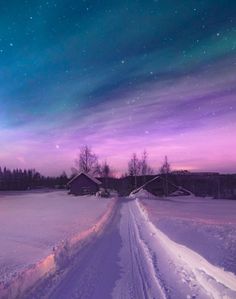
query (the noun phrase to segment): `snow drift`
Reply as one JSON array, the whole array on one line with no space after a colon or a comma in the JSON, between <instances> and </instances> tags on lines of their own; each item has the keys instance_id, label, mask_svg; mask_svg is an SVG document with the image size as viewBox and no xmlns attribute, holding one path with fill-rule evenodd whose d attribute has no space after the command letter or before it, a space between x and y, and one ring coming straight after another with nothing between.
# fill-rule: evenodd
<instances>
[{"instance_id":1,"label":"snow drift","mask_svg":"<svg viewBox=\"0 0 236 299\"><path fill-rule=\"evenodd\" d=\"M156 199L158 198L154 195L150 193L146 190L142 188L139 188L131 192L129 196L131 198L135 198L133 199L138 198L152 199Z\"/></svg>"},{"instance_id":2,"label":"snow drift","mask_svg":"<svg viewBox=\"0 0 236 299\"><path fill-rule=\"evenodd\" d=\"M236 251L236 202L231 200L224 200L194 197L175 197L161 200L149 200L142 198L140 200L142 204L148 212L149 217L153 224L172 240L189 248L201 255L212 264L225 270L236 274L236 265L235 261Z\"/></svg>"},{"instance_id":3,"label":"snow drift","mask_svg":"<svg viewBox=\"0 0 236 299\"><path fill-rule=\"evenodd\" d=\"M112 215L118 199L114 198L109 200L108 206L99 218L97 218L96 223L91 226L83 231L80 231L77 233L74 232L72 236L62 241L52 248L50 253L39 261L28 266L22 270L16 272L12 275L6 279L3 279L0 283L0 299L11 299L21 297L25 292L31 288L40 280L49 275L55 273L59 269L66 267L75 254L93 238L101 233L101 232L108 222Z\"/></svg>"},{"instance_id":4,"label":"snow drift","mask_svg":"<svg viewBox=\"0 0 236 299\"><path fill-rule=\"evenodd\" d=\"M174 242L155 226L150 220L144 206L138 200L134 203L136 204L135 217L140 225L139 228L141 237L144 241L144 243L149 249L147 254L149 259L154 260L157 258L159 261L157 274L161 273L163 282L168 280L169 289L168 290L169 294L177 289L181 290L181 287L176 288L176 284L181 285L182 281L189 291L189 294L187 298L195 298L199 296L201 298L212 298L219 299L226 298L231 299L236 298L236 275L223 269L213 265L199 254L185 246ZM171 296L171 298L179 298L175 292L175 297ZM174 277L180 277L181 281L179 281Z\"/></svg>"}]
</instances>

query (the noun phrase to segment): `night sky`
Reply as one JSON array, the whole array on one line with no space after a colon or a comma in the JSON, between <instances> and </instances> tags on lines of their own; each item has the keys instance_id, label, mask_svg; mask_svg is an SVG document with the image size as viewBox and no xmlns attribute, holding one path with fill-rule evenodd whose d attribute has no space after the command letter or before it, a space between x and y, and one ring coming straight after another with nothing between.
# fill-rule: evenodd
<instances>
[{"instance_id":1,"label":"night sky","mask_svg":"<svg viewBox=\"0 0 236 299\"><path fill-rule=\"evenodd\" d=\"M174 169L187 169L195 171L207 171L236 172L236 0L199 0L113 1L88 1L70 0L47 1L1 0L0 5L0 165L10 167L35 168L45 174L60 174L64 169L68 172L81 145L86 144L91 145L102 161L106 159L119 173L125 170L128 159L133 152L141 153L146 148L153 167L158 169L166 154Z\"/></svg>"}]
</instances>

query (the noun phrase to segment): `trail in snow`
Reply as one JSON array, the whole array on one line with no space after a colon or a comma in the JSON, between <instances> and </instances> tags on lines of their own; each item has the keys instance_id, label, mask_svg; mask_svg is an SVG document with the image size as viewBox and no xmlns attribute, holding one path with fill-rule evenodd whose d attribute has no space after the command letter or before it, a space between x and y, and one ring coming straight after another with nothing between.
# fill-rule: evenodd
<instances>
[{"instance_id":1,"label":"trail in snow","mask_svg":"<svg viewBox=\"0 0 236 299\"><path fill-rule=\"evenodd\" d=\"M21 299L102 299L106 299L111 298L111 293L115 285L116 280L119 279L120 273L120 269L118 263L118 255L121 248L121 241L119 233L118 224L120 220L120 205L119 203L117 209L110 223L100 236L96 237L75 256L71 263L63 270L56 275L45 280L37 286L38 287Z\"/></svg>"},{"instance_id":2,"label":"trail in snow","mask_svg":"<svg viewBox=\"0 0 236 299\"><path fill-rule=\"evenodd\" d=\"M236 298L236 277L232 274L212 265L193 251L172 241L152 224L139 202L134 200L123 199L118 207L115 215L103 234L81 251L65 272L46 281L26 298L35 299L43 298L58 299L101 299L185 299L197 298L204 299L210 298L219 299L231 299Z\"/></svg>"},{"instance_id":3,"label":"trail in snow","mask_svg":"<svg viewBox=\"0 0 236 299\"><path fill-rule=\"evenodd\" d=\"M144 298L166 298L165 292L159 282L158 278L155 274L155 270L153 266L152 261L148 258L146 245L140 237L139 231L133 210L133 202L127 202L123 207L121 211L120 229L120 233L123 245L120 254L120 263L123 273L120 280L117 283L113 293L113 298L129 299Z\"/></svg>"}]
</instances>

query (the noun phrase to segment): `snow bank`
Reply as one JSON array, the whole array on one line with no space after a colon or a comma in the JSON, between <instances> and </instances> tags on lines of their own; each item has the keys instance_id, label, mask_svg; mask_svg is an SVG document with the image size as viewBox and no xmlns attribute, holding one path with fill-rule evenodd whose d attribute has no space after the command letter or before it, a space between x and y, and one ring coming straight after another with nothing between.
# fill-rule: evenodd
<instances>
[{"instance_id":1,"label":"snow bank","mask_svg":"<svg viewBox=\"0 0 236 299\"><path fill-rule=\"evenodd\" d=\"M172 198L161 200L141 200L143 206L144 205L153 224L175 242L182 244L197 252L214 265L225 269L236 274L236 265L235 261L236 251L236 201L224 200L217 200L193 197Z\"/></svg>"},{"instance_id":2,"label":"snow bank","mask_svg":"<svg viewBox=\"0 0 236 299\"><path fill-rule=\"evenodd\" d=\"M159 263L157 265L157 275L162 273L162 281L169 279L170 280L172 276L181 277L180 282L175 278L171 283L169 280L169 285L182 284L189 288L190 293L186 298L195 298L199 296L199 298L212 298L219 299L226 298L231 299L236 298L236 275L233 274L213 265L210 263L200 255L187 247L179 244L171 240L150 221L147 213L143 205L138 201L136 201L137 210L135 216L135 218L140 225L139 229L141 236L149 250L149 258L153 260L153 256L159 259ZM178 296L176 293L176 285L174 290L169 289L168 292L173 292L174 298L184 298ZM162 261L164 264L163 269L161 265ZM177 288L181 291L183 287ZM170 273L165 273L168 269Z\"/></svg>"},{"instance_id":3,"label":"snow bank","mask_svg":"<svg viewBox=\"0 0 236 299\"><path fill-rule=\"evenodd\" d=\"M236 224L236 201L230 200L223 200L191 196L179 196L181 197L158 198L158 196L154 202L154 200L148 201L142 200L142 202L153 215L155 214L156 218L161 218L168 217L184 219L188 220L193 218L203 223L222 224ZM147 198L141 198L146 200Z\"/></svg>"},{"instance_id":4,"label":"snow bank","mask_svg":"<svg viewBox=\"0 0 236 299\"><path fill-rule=\"evenodd\" d=\"M63 267L66 267L73 256L77 252L92 238L100 233L100 232L109 220L116 204L116 199L99 199L87 196L77 197L69 196L63 191L46 193L32 193L28 194L24 193L12 195L1 196L0 203L0 231L2 239L0 245L0 253L1 278L0 285L0 298L6 298L10 299L20 297L28 289L34 285L37 281ZM4 277L4 270L6 270L6 276Z\"/></svg>"},{"instance_id":5,"label":"snow bank","mask_svg":"<svg viewBox=\"0 0 236 299\"><path fill-rule=\"evenodd\" d=\"M157 197L150 193L146 190L142 188L139 188L139 189L132 191L129 196L131 198L138 198L142 199L140 198L147 199L157 199Z\"/></svg>"}]
</instances>

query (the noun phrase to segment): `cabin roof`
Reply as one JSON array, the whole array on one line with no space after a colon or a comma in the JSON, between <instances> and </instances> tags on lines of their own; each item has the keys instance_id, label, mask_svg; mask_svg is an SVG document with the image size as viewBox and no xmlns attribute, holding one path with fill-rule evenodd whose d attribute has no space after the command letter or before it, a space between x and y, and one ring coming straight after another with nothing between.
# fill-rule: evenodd
<instances>
[{"instance_id":1,"label":"cabin roof","mask_svg":"<svg viewBox=\"0 0 236 299\"><path fill-rule=\"evenodd\" d=\"M84 175L90 179L90 180L99 185L103 183L101 182L97 179L87 173L83 172L78 173L74 178L73 178L68 182L68 186L70 184L79 177L79 176Z\"/></svg>"}]
</instances>

